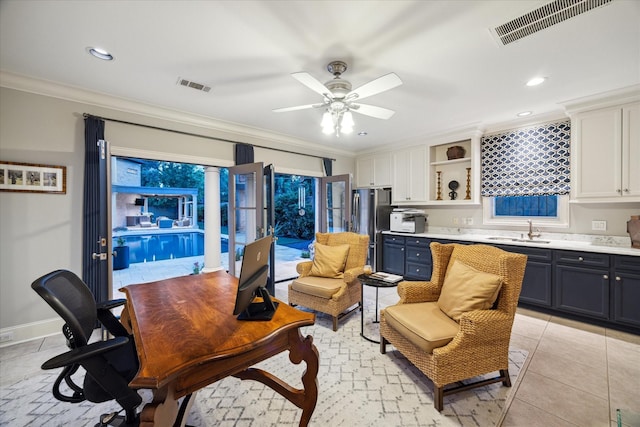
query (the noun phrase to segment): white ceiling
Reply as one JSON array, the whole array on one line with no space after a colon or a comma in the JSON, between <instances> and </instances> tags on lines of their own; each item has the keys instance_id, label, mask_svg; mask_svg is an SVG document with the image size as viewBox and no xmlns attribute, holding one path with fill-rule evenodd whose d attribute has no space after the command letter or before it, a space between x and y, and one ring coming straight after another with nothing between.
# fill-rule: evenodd
<instances>
[{"instance_id":1,"label":"white ceiling","mask_svg":"<svg viewBox=\"0 0 640 427\"><path fill-rule=\"evenodd\" d=\"M544 5L549 1L85 1L28 1L0 0L0 67L2 71L37 78L285 135L308 142L355 152L473 125L485 126L514 120L517 112L530 110L537 114L563 111L560 102L640 84L640 0L617 0L506 46L499 46L488 30ZM338 138L320 133L321 110L273 113L271 109L320 102L320 96L290 77L291 72L306 71L322 82L332 79L325 66L334 59L346 61L349 67L343 77L355 87L393 71L405 82L402 86L367 99L366 103L396 110L396 115L386 121L355 114L355 131L367 131L368 136L349 135ZM116 58L111 62L98 61L85 52L92 45L110 50ZM176 85L178 76L211 86L210 94ZM545 84L526 88L525 81L537 75L549 77Z\"/></svg>"}]
</instances>

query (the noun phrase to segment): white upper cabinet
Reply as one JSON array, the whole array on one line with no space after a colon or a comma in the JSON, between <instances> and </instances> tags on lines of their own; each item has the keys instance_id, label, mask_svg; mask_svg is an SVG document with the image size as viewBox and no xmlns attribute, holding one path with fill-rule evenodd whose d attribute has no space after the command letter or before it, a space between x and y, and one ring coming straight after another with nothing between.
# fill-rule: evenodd
<instances>
[{"instance_id":1,"label":"white upper cabinet","mask_svg":"<svg viewBox=\"0 0 640 427\"><path fill-rule=\"evenodd\" d=\"M572 179L572 195L574 200L586 202L633 202L640 201L640 103L636 102L619 106L578 113L572 120Z\"/></svg>"},{"instance_id":2,"label":"white upper cabinet","mask_svg":"<svg viewBox=\"0 0 640 427\"><path fill-rule=\"evenodd\" d=\"M391 187L391 157L389 153L385 153L383 154L360 156L356 161L356 186L359 188L370 188Z\"/></svg>"},{"instance_id":3,"label":"white upper cabinet","mask_svg":"<svg viewBox=\"0 0 640 427\"><path fill-rule=\"evenodd\" d=\"M392 204L402 204L409 205L424 204L428 201L427 170L428 168L427 145L412 147L396 151L392 155Z\"/></svg>"}]
</instances>

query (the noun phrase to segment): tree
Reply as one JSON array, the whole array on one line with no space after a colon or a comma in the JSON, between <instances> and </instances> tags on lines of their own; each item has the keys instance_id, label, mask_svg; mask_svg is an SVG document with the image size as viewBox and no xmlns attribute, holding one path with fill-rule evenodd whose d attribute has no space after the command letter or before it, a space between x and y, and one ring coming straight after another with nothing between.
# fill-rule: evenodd
<instances>
[{"instance_id":1,"label":"tree","mask_svg":"<svg viewBox=\"0 0 640 427\"><path fill-rule=\"evenodd\" d=\"M142 163L141 174L141 180L142 186L149 187L176 188L194 188L198 189L198 201L199 205L203 205L205 196L204 189L204 168L198 165L163 161L155 161L149 160ZM177 209L177 200L172 198L161 198L149 198L149 205L160 211L173 210ZM204 221L202 209L196 209L198 222Z\"/></svg>"},{"instance_id":2,"label":"tree","mask_svg":"<svg viewBox=\"0 0 640 427\"><path fill-rule=\"evenodd\" d=\"M314 198L313 192L314 184L313 179L292 175L286 175L276 174L275 187L275 198L274 205L277 235L284 237L289 237L309 240L313 239L315 227ZM302 201L299 198L301 194L305 194L304 203L304 212L300 210ZM304 191L300 190L302 187Z\"/></svg>"}]
</instances>

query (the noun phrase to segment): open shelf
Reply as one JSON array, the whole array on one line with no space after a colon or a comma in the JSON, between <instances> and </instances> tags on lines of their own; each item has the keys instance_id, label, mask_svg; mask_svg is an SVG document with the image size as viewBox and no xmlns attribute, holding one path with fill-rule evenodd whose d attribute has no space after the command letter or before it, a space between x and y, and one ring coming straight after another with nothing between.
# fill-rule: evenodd
<instances>
[{"instance_id":1,"label":"open shelf","mask_svg":"<svg viewBox=\"0 0 640 427\"><path fill-rule=\"evenodd\" d=\"M476 189L474 188L473 177L471 171L473 163L471 158L474 153L471 144L471 139L430 146L429 180L430 184L429 193L429 203L436 205L460 205L477 204L477 200L475 196ZM446 151L455 146L461 146L464 150L464 157L456 159L449 160ZM438 201L438 172L440 172L441 191L440 192L441 199ZM454 181L458 183L458 187L454 191L448 185ZM456 199L451 199L451 193L455 191L456 195ZM469 192L466 191L469 185Z\"/></svg>"}]
</instances>

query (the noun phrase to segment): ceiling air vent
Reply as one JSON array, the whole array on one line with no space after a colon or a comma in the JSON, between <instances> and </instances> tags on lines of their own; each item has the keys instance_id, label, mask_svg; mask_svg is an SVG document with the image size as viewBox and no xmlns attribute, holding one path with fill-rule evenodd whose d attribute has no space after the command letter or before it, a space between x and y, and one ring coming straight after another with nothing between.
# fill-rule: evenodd
<instances>
[{"instance_id":1,"label":"ceiling air vent","mask_svg":"<svg viewBox=\"0 0 640 427\"><path fill-rule=\"evenodd\" d=\"M178 85L192 88L201 91L209 93L211 89L212 88L203 84L194 82L186 79L180 78L178 78Z\"/></svg>"},{"instance_id":2,"label":"ceiling air vent","mask_svg":"<svg viewBox=\"0 0 640 427\"><path fill-rule=\"evenodd\" d=\"M490 29L492 34L496 39L500 45L506 45L533 34L554 25L598 7L611 3L614 0L556 0L541 7L533 11L497 27Z\"/></svg>"}]
</instances>

